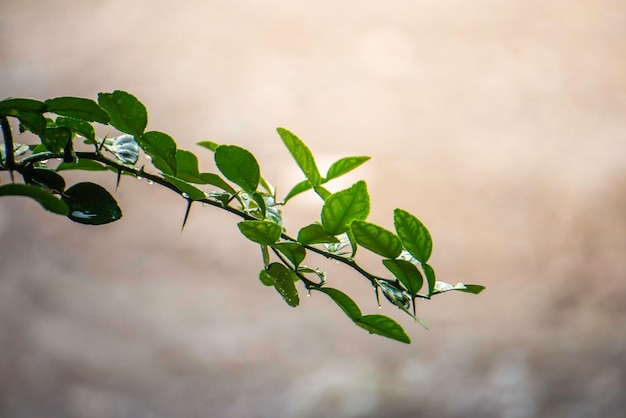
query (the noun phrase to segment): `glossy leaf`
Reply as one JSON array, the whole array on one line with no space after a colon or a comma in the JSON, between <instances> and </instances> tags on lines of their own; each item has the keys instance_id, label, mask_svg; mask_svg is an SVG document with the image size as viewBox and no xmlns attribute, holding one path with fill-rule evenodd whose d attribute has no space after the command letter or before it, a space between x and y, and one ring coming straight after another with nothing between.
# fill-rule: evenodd
<instances>
[{"instance_id":1,"label":"glossy leaf","mask_svg":"<svg viewBox=\"0 0 626 418\"><path fill-rule=\"evenodd\" d=\"M178 149L175 154L177 178L193 183L200 184L204 184L205 182L199 172L197 156L191 152L186 150Z\"/></svg>"},{"instance_id":2,"label":"glossy leaf","mask_svg":"<svg viewBox=\"0 0 626 418\"><path fill-rule=\"evenodd\" d=\"M389 317L382 315L365 315L354 322L358 325L373 334L377 334L392 339L408 344L411 342L409 337L401 326L401 325Z\"/></svg>"},{"instance_id":3,"label":"glossy leaf","mask_svg":"<svg viewBox=\"0 0 626 418\"><path fill-rule=\"evenodd\" d=\"M164 178L165 178L173 185L178 188L182 195L187 199L193 200L195 201L205 199L206 197L205 193L201 190L183 180L176 177L165 174L163 174Z\"/></svg>"},{"instance_id":4,"label":"glossy leaf","mask_svg":"<svg viewBox=\"0 0 626 418\"><path fill-rule=\"evenodd\" d=\"M45 129L40 136L41 139L46 148L51 152L57 153L61 151L71 139L72 134L69 128L63 127L51 127Z\"/></svg>"},{"instance_id":5,"label":"glossy leaf","mask_svg":"<svg viewBox=\"0 0 626 418\"><path fill-rule=\"evenodd\" d=\"M413 215L401 209L395 209L394 214L394 223L397 234L406 250L422 264L427 262L430 257L432 250L432 240L429 232L423 224Z\"/></svg>"},{"instance_id":6,"label":"glossy leaf","mask_svg":"<svg viewBox=\"0 0 626 418\"><path fill-rule=\"evenodd\" d=\"M297 243L291 242L284 242L278 243L272 245L273 248L281 252L292 264L296 268L302 263L306 256L306 252L305 248L301 245Z\"/></svg>"},{"instance_id":7,"label":"glossy leaf","mask_svg":"<svg viewBox=\"0 0 626 418\"><path fill-rule=\"evenodd\" d=\"M310 150L296 135L284 128L278 128L277 131L283 142L302 171L305 175L312 186L320 185L322 181L321 175L318 169L313 156Z\"/></svg>"},{"instance_id":8,"label":"glossy leaf","mask_svg":"<svg viewBox=\"0 0 626 418\"><path fill-rule=\"evenodd\" d=\"M93 142L95 141L95 132L93 126L88 122L82 120L76 119L69 117L58 117L55 122L57 126L61 127L65 127L71 130L74 135L80 135L85 138Z\"/></svg>"},{"instance_id":9,"label":"glossy leaf","mask_svg":"<svg viewBox=\"0 0 626 418\"><path fill-rule=\"evenodd\" d=\"M176 175L177 171L177 159L176 161L177 147L173 138L166 134L158 131L150 131L145 133L138 138L138 144L147 156L149 156L153 165L164 174L172 175Z\"/></svg>"},{"instance_id":10,"label":"glossy leaf","mask_svg":"<svg viewBox=\"0 0 626 418\"><path fill-rule=\"evenodd\" d=\"M47 100L46 99L47 111L60 115L91 122L98 122L104 124L108 124L111 119L108 113L103 109L94 101L90 99L74 97L60 97Z\"/></svg>"},{"instance_id":11,"label":"glossy leaf","mask_svg":"<svg viewBox=\"0 0 626 418\"><path fill-rule=\"evenodd\" d=\"M240 186L243 190L249 193L255 192L258 186L260 179L260 168L255 158L252 153L245 149L237 146L229 145L221 145L216 150L214 155L216 164L221 173L229 180Z\"/></svg>"},{"instance_id":12,"label":"glossy leaf","mask_svg":"<svg viewBox=\"0 0 626 418\"><path fill-rule=\"evenodd\" d=\"M450 291L460 291L468 293L477 294L481 293L485 288L485 286L479 285L459 283L455 285L450 284L445 282L437 281L435 284L435 289L433 294L444 293Z\"/></svg>"},{"instance_id":13,"label":"glossy leaf","mask_svg":"<svg viewBox=\"0 0 626 418\"><path fill-rule=\"evenodd\" d=\"M428 295L432 295L435 289L436 279L436 275L434 270L429 264L425 263L423 265L422 263L422 268L427 280L428 286Z\"/></svg>"},{"instance_id":14,"label":"glossy leaf","mask_svg":"<svg viewBox=\"0 0 626 418\"><path fill-rule=\"evenodd\" d=\"M61 193L65 188L65 182L62 176L51 170L40 168L35 168L24 173L25 182L37 186L42 187Z\"/></svg>"},{"instance_id":15,"label":"glossy leaf","mask_svg":"<svg viewBox=\"0 0 626 418\"><path fill-rule=\"evenodd\" d=\"M361 311L357 304L348 296L344 293L337 289L326 287L323 287L315 289L328 295L344 312L352 321L356 321L360 319L362 315Z\"/></svg>"},{"instance_id":16,"label":"glossy leaf","mask_svg":"<svg viewBox=\"0 0 626 418\"><path fill-rule=\"evenodd\" d=\"M49 191L37 186L25 184L19 184L13 183L0 186L0 196L21 196L28 197L36 201L45 209L56 214L67 215L69 211L68 205Z\"/></svg>"},{"instance_id":17,"label":"glossy leaf","mask_svg":"<svg viewBox=\"0 0 626 418\"><path fill-rule=\"evenodd\" d=\"M384 257L393 259L399 256L402 250L402 245L399 239L391 232L377 225L363 221L354 221L351 225L351 229L356 242L363 247Z\"/></svg>"},{"instance_id":18,"label":"glossy leaf","mask_svg":"<svg viewBox=\"0 0 626 418\"><path fill-rule=\"evenodd\" d=\"M115 200L107 190L97 184L86 182L76 184L65 191L62 198L69 208L68 216L72 221L83 224L94 225L100 225L105 224L119 220L122 216L122 212Z\"/></svg>"},{"instance_id":19,"label":"glossy leaf","mask_svg":"<svg viewBox=\"0 0 626 418\"><path fill-rule=\"evenodd\" d=\"M145 107L135 96L123 91L117 90L111 93L98 93L98 104L107 111L110 116L110 124L122 132L140 137L144 132L147 125L147 112Z\"/></svg>"},{"instance_id":20,"label":"glossy leaf","mask_svg":"<svg viewBox=\"0 0 626 418\"><path fill-rule=\"evenodd\" d=\"M272 278L269 274L265 269L264 269L260 271L259 275L259 279L263 285L268 286L273 286L274 284L272 280Z\"/></svg>"},{"instance_id":21,"label":"glossy leaf","mask_svg":"<svg viewBox=\"0 0 626 418\"><path fill-rule=\"evenodd\" d=\"M251 241L261 244L270 245L276 243L280 238L282 230L280 226L272 222L255 220L250 220L237 223L242 234Z\"/></svg>"},{"instance_id":22,"label":"glossy leaf","mask_svg":"<svg viewBox=\"0 0 626 418\"><path fill-rule=\"evenodd\" d=\"M357 220L363 220L367 218L370 208L370 202L365 181L359 181L349 188L338 192L328 197L323 206L321 214L322 224L325 231L332 235L337 235L347 231L351 222Z\"/></svg>"},{"instance_id":23,"label":"glossy leaf","mask_svg":"<svg viewBox=\"0 0 626 418\"><path fill-rule=\"evenodd\" d=\"M218 175L213 173L200 173L200 177L206 184L210 184L228 192L232 195L236 194L236 191L224 180Z\"/></svg>"},{"instance_id":24,"label":"glossy leaf","mask_svg":"<svg viewBox=\"0 0 626 418\"><path fill-rule=\"evenodd\" d=\"M366 156L354 156L352 157L344 157L332 164L328 170L325 180L326 181L337 178L355 169L370 159L370 157Z\"/></svg>"},{"instance_id":25,"label":"glossy leaf","mask_svg":"<svg viewBox=\"0 0 626 418\"><path fill-rule=\"evenodd\" d=\"M384 265L405 287L412 298L416 296L420 290L423 284L423 277L415 265L405 260L393 260L387 259L382 261Z\"/></svg>"},{"instance_id":26,"label":"glossy leaf","mask_svg":"<svg viewBox=\"0 0 626 418\"><path fill-rule=\"evenodd\" d=\"M201 146L213 152L215 152L217 148L221 144L216 143L212 141L200 141L202 142L198 142L197 145Z\"/></svg>"},{"instance_id":27,"label":"glossy leaf","mask_svg":"<svg viewBox=\"0 0 626 418\"><path fill-rule=\"evenodd\" d=\"M34 99L20 98L8 98L0 101L0 115L9 116L13 116L16 114L13 112L22 112L43 113L46 111L47 107L46 103Z\"/></svg>"},{"instance_id":28,"label":"glossy leaf","mask_svg":"<svg viewBox=\"0 0 626 418\"><path fill-rule=\"evenodd\" d=\"M309 180L303 180L295 185L288 193L284 199L285 203L292 198L299 194L309 190L313 188Z\"/></svg>"},{"instance_id":29,"label":"glossy leaf","mask_svg":"<svg viewBox=\"0 0 626 418\"><path fill-rule=\"evenodd\" d=\"M270 277L275 288L289 306L294 307L299 306L299 296L294 284L294 273L290 270L280 263L275 262L270 264L266 270Z\"/></svg>"},{"instance_id":30,"label":"glossy leaf","mask_svg":"<svg viewBox=\"0 0 626 418\"><path fill-rule=\"evenodd\" d=\"M122 164L133 165L138 161L139 153L139 147L135 139L132 135L127 135L122 135L104 140L103 147L114 155Z\"/></svg>"},{"instance_id":31,"label":"glossy leaf","mask_svg":"<svg viewBox=\"0 0 626 418\"><path fill-rule=\"evenodd\" d=\"M300 229L298 233L297 241L304 245L320 244L325 243L339 243L339 240L335 236L328 234L320 224L315 223L307 226Z\"/></svg>"},{"instance_id":32,"label":"glossy leaf","mask_svg":"<svg viewBox=\"0 0 626 418\"><path fill-rule=\"evenodd\" d=\"M105 171L109 169L106 166L96 161L84 159L79 159L73 163L61 163L57 166L56 171L71 170L99 171Z\"/></svg>"}]
</instances>

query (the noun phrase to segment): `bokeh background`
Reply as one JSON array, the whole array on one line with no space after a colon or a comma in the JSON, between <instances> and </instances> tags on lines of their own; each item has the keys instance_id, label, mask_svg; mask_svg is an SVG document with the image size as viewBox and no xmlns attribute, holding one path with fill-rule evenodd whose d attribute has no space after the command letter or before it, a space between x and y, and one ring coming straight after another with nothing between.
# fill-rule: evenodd
<instances>
[{"instance_id":1,"label":"bokeh background","mask_svg":"<svg viewBox=\"0 0 626 418\"><path fill-rule=\"evenodd\" d=\"M626 3L616 0L585 1L399 0L391 2L242 0L238 1L4 0L0 3L0 97L96 96L100 92L124 89L140 97L150 112L149 129L169 132L180 146L203 155L202 169L213 170L211 154L194 144L203 140L242 145L257 155L264 174L283 194L302 177L276 134L277 125L291 129L311 147L323 172L336 157L369 154L373 160L331 188L335 191L359 179L367 180L373 201L370 219L391 229L393 208L401 207L417 215L430 228L435 244L432 262L441 280L486 284L483 295L447 294L419 305L419 313L432 329L427 332L387 304L381 312L399 319L414 340L409 346L371 335L354 326L330 300L316 294L294 310L256 279L262 262L257 248L238 234L235 217L209 208L194 208L184 234L180 232L185 203L170 192L127 177L116 195L124 211L124 220L101 228L73 224L22 198L3 198L0 206L0 417L49 417L306 417L623 417L626 404ZM328 267L330 284L351 293L367 313L378 313L370 286L353 272L311 256L307 264ZM299 196L284 210L290 232L318 217L320 202L315 197ZM115 176L84 174L114 190ZM379 269L363 250L363 263Z\"/></svg>"}]
</instances>

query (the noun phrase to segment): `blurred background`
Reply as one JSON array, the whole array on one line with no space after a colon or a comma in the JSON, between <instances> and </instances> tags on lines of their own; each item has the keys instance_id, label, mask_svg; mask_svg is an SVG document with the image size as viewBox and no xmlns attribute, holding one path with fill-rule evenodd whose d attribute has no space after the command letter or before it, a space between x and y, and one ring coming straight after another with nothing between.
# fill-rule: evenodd
<instances>
[{"instance_id":1,"label":"blurred background","mask_svg":"<svg viewBox=\"0 0 626 418\"><path fill-rule=\"evenodd\" d=\"M361 178L367 181L372 199L371 220L391 229L393 209L398 206L416 215L429 227L434 240L433 264L441 281L486 284L487 290L479 296L449 293L418 305L419 316L432 328L427 332L387 303L381 312L400 320L414 342L409 346L371 335L354 326L330 300L315 293L294 310L256 279L262 263L258 249L238 234L235 217L210 208L193 208L184 234L179 232L186 204L175 194L126 177L116 195L125 213L122 221L98 228L74 224L18 197L0 200L0 417L49 417L355 417L622 417L626 406L626 48L626 3L614 0L588 2L416 0L387 2L337 1L81 1L3 0L0 4L0 96L47 98L72 95L96 98L98 93L122 89L134 94L149 108L149 129L170 133L181 147L198 153L204 171L214 171L211 154L194 144L205 139L247 147L258 157L263 173L283 195L302 177L274 130L281 125L293 131L311 147L323 172L341 155L371 155L372 161L329 188L336 191ZM370 285L353 272L310 255L306 264L328 268L330 285L351 293L367 313L378 313ZM284 209L289 233L319 216L320 200L303 194ZM90 178L114 190L113 174L69 175L70 182ZM378 265L362 250L363 263L377 272Z\"/></svg>"}]
</instances>

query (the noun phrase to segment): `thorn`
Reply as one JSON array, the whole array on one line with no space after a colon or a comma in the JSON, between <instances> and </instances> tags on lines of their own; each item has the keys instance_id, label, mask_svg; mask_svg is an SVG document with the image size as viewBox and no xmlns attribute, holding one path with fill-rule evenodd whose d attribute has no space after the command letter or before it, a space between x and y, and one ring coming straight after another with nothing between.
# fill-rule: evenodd
<instances>
[{"instance_id":1,"label":"thorn","mask_svg":"<svg viewBox=\"0 0 626 418\"><path fill-rule=\"evenodd\" d=\"M119 187L121 180L122 170L118 170L117 173L116 186L115 190L117 191L119 188Z\"/></svg>"},{"instance_id":2,"label":"thorn","mask_svg":"<svg viewBox=\"0 0 626 418\"><path fill-rule=\"evenodd\" d=\"M379 310L382 307L380 301L379 287L377 285L375 288L375 292L377 303Z\"/></svg>"},{"instance_id":3,"label":"thorn","mask_svg":"<svg viewBox=\"0 0 626 418\"><path fill-rule=\"evenodd\" d=\"M187 206L184 218L181 229L181 233L182 233L187 222L193 200L189 199L187 199Z\"/></svg>"}]
</instances>

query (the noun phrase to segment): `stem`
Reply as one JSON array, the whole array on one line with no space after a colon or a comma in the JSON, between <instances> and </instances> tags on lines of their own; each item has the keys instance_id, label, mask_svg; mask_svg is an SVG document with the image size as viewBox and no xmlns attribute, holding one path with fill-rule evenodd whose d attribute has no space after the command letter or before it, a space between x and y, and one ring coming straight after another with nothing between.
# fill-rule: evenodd
<instances>
[{"instance_id":1,"label":"stem","mask_svg":"<svg viewBox=\"0 0 626 418\"><path fill-rule=\"evenodd\" d=\"M5 164L9 170L13 170L15 168L14 149L14 144L10 125L6 116L2 116L0 119L0 123L4 139L5 147Z\"/></svg>"}]
</instances>

